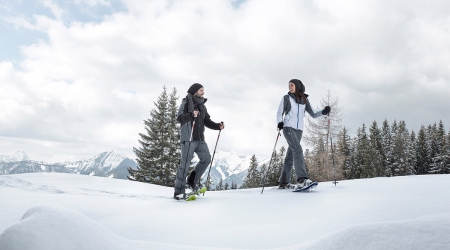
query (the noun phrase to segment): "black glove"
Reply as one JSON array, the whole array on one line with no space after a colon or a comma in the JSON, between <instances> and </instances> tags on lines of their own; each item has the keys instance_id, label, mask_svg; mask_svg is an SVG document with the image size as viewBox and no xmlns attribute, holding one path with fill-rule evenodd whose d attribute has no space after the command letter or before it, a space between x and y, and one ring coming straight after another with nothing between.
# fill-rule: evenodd
<instances>
[{"instance_id":1,"label":"black glove","mask_svg":"<svg viewBox=\"0 0 450 250\"><path fill-rule=\"evenodd\" d=\"M284 123L283 122L279 122L277 126L278 129L281 130L283 129Z\"/></svg>"},{"instance_id":2,"label":"black glove","mask_svg":"<svg viewBox=\"0 0 450 250\"><path fill-rule=\"evenodd\" d=\"M330 106L326 106L322 112L323 115L328 115L331 111L331 110Z\"/></svg>"}]
</instances>

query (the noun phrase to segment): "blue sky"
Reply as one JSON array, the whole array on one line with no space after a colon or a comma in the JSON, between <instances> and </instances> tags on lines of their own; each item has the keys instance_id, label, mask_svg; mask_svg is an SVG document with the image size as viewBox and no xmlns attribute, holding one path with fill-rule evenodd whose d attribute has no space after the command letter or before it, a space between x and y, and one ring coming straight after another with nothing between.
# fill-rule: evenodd
<instances>
[{"instance_id":1,"label":"blue sky","mask_svg":"<svg viewBox=\"0 0 450 250\"><path fill-rule=\"evenodd\" d=\"M9 1L5 1L0 4L0 14L1 18L0 27L0 33L5 34L0 41L0 47L9 49L0 50L0 60L18 61L24 57L21 54L20 47L35 44L39 40L47 41L48 39L45 33L39 31L27 29L13 22L18 17L22 18L32 24L35 16L39 15L57 18L55 14L46 2L53 3L49 1L40 0L36 1L24 0L13 0ZM98 23L102 21L104 17L116 12L126 12L125 4L118 0L105 1L105 4L95 4L94 0L90 5L82 1L56 1L55 4L65 13L62 17L63 22L68 26L72 22L81 22Z\"/></svg>"},{"instance_id":2,"label":"blue sky","mask_svg":"<svg viewBox=\"0 0 450 250\"><path fill-rule=\"evenodd\" d=\"M450 84L450 3L446 1L348 1L246 0L189 1L177 0L145 1L137 0L85 0L63 1L54 0L22 1L0 2L0 46L7 49L0 50L0 154L24 150L32 159L52 162L83 159L105 151L116 150L134 158L132 147L138 147L139 134L144 131L143 123L163 87L176 88L181 99L193 82L204 84L210 114L215 122L223 121L227 124L218 149L225 151L233 150L247 155L256 154L258 158L269 158L277 132L275 114L282 96L287 93L289 79L296 78L303 81L312 104L318 110L323 108L321 102L329 92L338 99L344 116L342 123L353 135L364 122L367 126L375 120L380 124L386 119L390 122L404 120L410 130L418 131L421 126L443 121L447 129L450 124L449 104ZM214 145L218 133L208 130L205 135L210 146ZM286 144L283 138L278 146Z\"/></svg>"}]
</instances>

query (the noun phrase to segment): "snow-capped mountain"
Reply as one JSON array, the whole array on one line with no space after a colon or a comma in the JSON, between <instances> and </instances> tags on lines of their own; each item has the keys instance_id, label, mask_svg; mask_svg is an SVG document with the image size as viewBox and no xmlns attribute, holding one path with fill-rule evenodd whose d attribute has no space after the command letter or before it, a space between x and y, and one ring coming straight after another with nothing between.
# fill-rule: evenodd
<instances>
[{"instance_id":1,"label":"snow-capped mountain","mask_svg":"<svg viewBox=\"0 0 450 250\"><path fill-rule=\"evenodd\" d=\"M211 179L216 186L220 181L222 179L224 186L227 182L230 186L234 182L239 186L241 186L247 174L248 169L250 165L250 160L252 156L250 155L247 156L233 151L231 152L216 151L211 168ZM259 162L259 166L265 163L267 164L270 159L265 159ZM207 175L208 169L203 176L202 180L206 182ZM198 161L198 159L194 158L194 161Z\"/></svg>"},{"instance_id":2,"label":"snow-capped mountain","mask_svg":"<svg viewBox=\"0 0 450 250\"><path fill-rule=\"evenodd\" d=\"M24 161L28 161L29 159L25 152L21 151L17 151L17 152L7 155L9 154L0 154L0 162L13 162Z\"/></svg>"},{"instance_id":3,"label":"snow-capped mountain","mask_svg":"<svg viewBox=\"0 0 450 250\"><path fill-rule=\"evenodd\" d=\"M126 179L128 174L127 168L131 167L135 169L138 164L126 156L122 154L118 153L114 151L109 152L104 152L92 158L85 160L74 162L70 162L66 163L66 168L75 170L77 174L100 176L113 177L113 178Z\"/></svg>"},{"instance_id":4,"label":"snow-capped mountain","mask_svg":"<svg viewBox=\"0 0 450 250\"><path fill-rule=\"evenodd\" d=\"M91 158L79 161L56 163L49 163L30 160L23 150L9 155L0 155L0 174L12 174L42 172L53 172L68 173L116 178L121 179L126 179L128 174L127 168L130 167L136 170L137 163L123 154L113 151L101 153ZM247 173L250 163L251 155L244 155L234 151L230 152L216 151L210 173L214 186L222 180L224 186L226 182L230 185L234 182L238 187L242 185ZM203 177L202 182L206 181L209 169L209 165ZM268 164L269 159L265 159L259 162L260 167L264 163ZM195 157L192 161L197 162L199 158Z\"/></svg>"},{"instance_id":5,"label":"snow-capped mountain","mask_svg":"<svg viewBox=\"0 0 450 250\"><path fill-rule=\"evenodd\" d=\"M114 151L104 152L91 158L84 160L72 162L54 163L48 163L29 160L24 152L19 151L11 155L0 155L0 174L13 174L39 172L53 172L70 173L88 175L126 179L128 174L127 167L136 168L137 163L123 154Z\"/></svg>"}]
</instances>

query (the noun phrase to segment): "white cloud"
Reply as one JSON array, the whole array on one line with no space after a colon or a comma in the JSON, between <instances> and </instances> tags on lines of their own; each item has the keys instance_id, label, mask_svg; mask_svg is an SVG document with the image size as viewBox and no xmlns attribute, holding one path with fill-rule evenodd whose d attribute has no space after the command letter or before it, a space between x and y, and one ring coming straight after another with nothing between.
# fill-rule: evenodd
<instances>
[{"instance_id":1,"label":"white cloud","mask_svg":"<svg viewBox=\"0 0 450 250\"><path fill-rule=\"evenodd\" d=\"M21 25L44 31L49 39L23 48L24 60L15 65L3 61L0 66L1 101L0 134L11 150L25 150L32 159L59 159L71 155L79 159L105 150L116 149L134 157L131 149L138 146L139 133L144 131L142 120L146 119L164 85L170 90L175 86L181 98L192 83L199 82L205 86L208 110L213 120L226 122L226 130L222 133L219 148L269 158L276 135L275 112L291 78L298 78L303 81L314 105L318 105L328 89L337 97L344 108L344 124L353 132L364 123L368 124L375 120L404 120L411 129L442 120L449 126L450 117L446 109L450 92L450 52L449 5L446 1L427 4L398 1L346 1L342 2L318 1L246 1L237 8L228 1L146 1L126 0L124 4L129 12L105 16L101 23L73 22L67 25L61 20L63 15L71 12L49 1L44 2L58 18L36 15L33 23L26 22ZM218 131L208 131L206 135L212 152ZM109 1L81 1L77 4L105 4ZM48 150L55 154L41 152L50 143ZM27 137L34 142L27 146ZM283 138L278 144L286 145Z\"/></svg>"},{"instance_id":2,"label":"white cloud","mask_svg":"<svg viewBox=\"0 0 450 250\"><path fill-rule=\"evenodd\" d=\"M64 14L65 16L65 11L56 4L51 0L46 0L44 1L43 2L43 6L44 6L50 9L53 14L56 18L57 20L62 21L63 19Z\"/></svg>"},{"instance_id":3,"label":"white cloud","mask_svg":"<svg viewBox=\"0 0 450 250\"><path fill-rule=\"evenodd\" d=\"M80 5L85 4L86 4L91 7L99 5L109 6L111 5L110 1L104 0L76 0L73 2Z\"/></svg>"}]
</instances>

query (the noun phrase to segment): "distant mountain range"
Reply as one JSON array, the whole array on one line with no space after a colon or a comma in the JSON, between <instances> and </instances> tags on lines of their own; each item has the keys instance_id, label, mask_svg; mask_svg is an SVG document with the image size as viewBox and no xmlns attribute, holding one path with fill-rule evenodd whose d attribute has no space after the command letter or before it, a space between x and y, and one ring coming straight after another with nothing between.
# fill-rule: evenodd
<instances>
[{"instance_id":1,"label":"distant mountain range","mask_svg":"<svg viewBox=\"0 0 450 250\"><path fill-rule=\"evenodd\" d=\"M11 155L0 155L0 174L14 174L40 172L56 172L78 174L98 176L123 179L126 179L128 174L127 167L136 168L137 164L136 162L124 155L114 151L104 152L89 159L71 162L55 163L49 163L30 160L24 151L19 151Z\"/></svg>"},{"instance_id":2,"label":"distant mountain range","mask_svg":"<svg viewBox=\"0 0 450 250\"><path fill-rule=\"evenodd\" d=\"M55 163L49 163L30 160L24 151L19 151L12 154L4 155L0 155L0 174L13 174L43 172L54 172L78 174L98 176L111 178L126 179L128 174L127 168L130 167L136 170L137 163L123 154L113 151L101 153L89 159L71 162ZM250 163L251 156L247 156L234 152L228 152L216 151L213 164L211 168L211 178L215 187L222 179L224 186L226 182L230 185L234 182L239 186L241 186L246 176ZM209 166L202 178L206 181ZM269 158L260 162L260 165L267 163ZM193 161L199 161L195 157Z\"/></svg>"}]
</instances>

